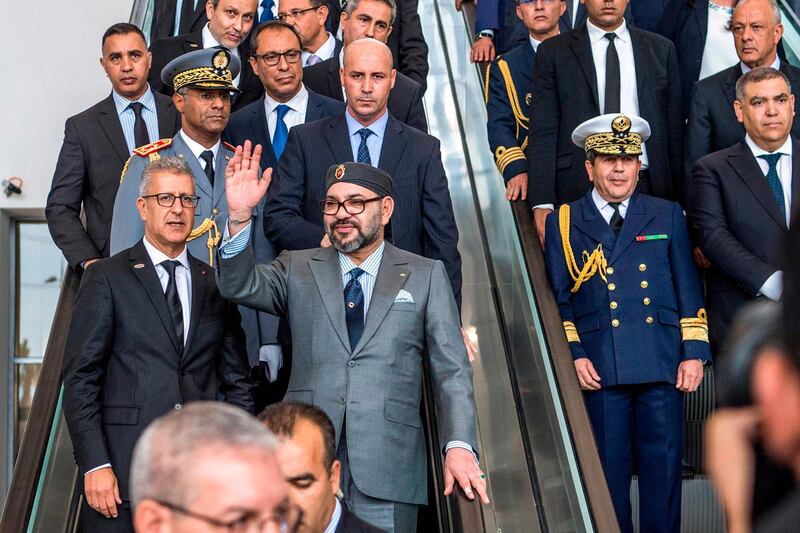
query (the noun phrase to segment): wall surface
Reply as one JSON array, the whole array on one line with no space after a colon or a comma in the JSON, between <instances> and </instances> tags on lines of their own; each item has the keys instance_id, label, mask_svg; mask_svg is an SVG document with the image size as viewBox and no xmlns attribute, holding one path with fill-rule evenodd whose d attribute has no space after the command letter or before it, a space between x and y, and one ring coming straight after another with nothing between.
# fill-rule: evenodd
<instances>
[{"instance_id":1,"label":"wall surface","mask_svg":"<svg viewBox=\"0 0 800 533\"><path fill-rule=\"evenodd\" d=\"M43 2L25 2L24 17L9 16L0 18L0 83L3 95L0 99L0 181L16 175L24 180L23 193L7 198L0 192L0 209L43 210L63 137L65 119L92 105L110 93L110 85L99 63L102 33L113 23L129 20L133 2L129 0L81 0L77 2L62 2L47 0Z\"/></svg>"}]
</instances>

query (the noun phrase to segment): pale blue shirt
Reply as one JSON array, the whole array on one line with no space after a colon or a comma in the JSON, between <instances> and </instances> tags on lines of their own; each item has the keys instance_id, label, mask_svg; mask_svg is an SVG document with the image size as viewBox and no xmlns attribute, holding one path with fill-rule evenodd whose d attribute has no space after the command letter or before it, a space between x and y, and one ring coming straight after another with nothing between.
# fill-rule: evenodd
<instances>
[{"instance_id":1,"label":"pale blue shirt","mask_svg":"<svg viewBox=\"0 0 800 533\"><path fill-rule=\"evenodd\" d=\"M112 95L129 152L136 148L134 128L135 124L135 114L133 110L130 106L131 103L137 101L143 105L142 116L146 125L150 141L153 142L159 140L159 134L155 98L149 86L144 95L137 100L130 100L112 90Z\"/></svg>"},{"instance_id":2,"label":"pale blue shirt","mask_svg":"<svg viewBox=\"0 0 800 533\"><path fill-rule=\"evenodd\" d=\"M367 139L367 146L370 156L372 166L378 167L379 163L382 146L389 115L387 109L381 117L368 126L364 126L351 116L349 109L345 112L345 115L353 157L353 161L357 161L358 151L362 138L358 131L365 127L373 132Z\"/></svg>"}]
</instances>

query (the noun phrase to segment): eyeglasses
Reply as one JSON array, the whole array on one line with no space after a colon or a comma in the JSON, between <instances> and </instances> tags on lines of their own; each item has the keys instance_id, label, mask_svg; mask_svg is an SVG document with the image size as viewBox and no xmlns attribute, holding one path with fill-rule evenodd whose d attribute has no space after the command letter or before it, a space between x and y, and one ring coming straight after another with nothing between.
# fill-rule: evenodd
<instances>
[{"instance_id":1,"label":"eyeglasses","mask_svg":"<svg viewBox=\"0 0 800 533\"><path fill-rule=\"evenodd\" d=\"M284 57L287 63L293 64L299 62L301 55L301 51L296 49L292 49L282 53L276 52L270 52L263 54L253 54L253 57L260 59L268 66L275 66L279 64L281 57Z\"/></svg>"},{"instance_id":2,"label":"eyeglasses","mask_svg":"<svg viewBox=\"0 0 800 533\"><path fill-rule=\"evenodd\" d=\"M264 531L268 525L275 525L281 533L295 533L302 518L302 511L299 507L285 503L278 506L272 516L266 516L258 511L246 511L238 518L226 521L195 512L178 505L166 501L154 500L158 503L177 513L202 521L215 527L224 529L231 533L241 533L260 532Z\"/></svg>"},{"instance_id":3,"label":"eyeglasses","mask_svg":"<svg viewBox=\"0 0 800 533\"><path fill-rule=\"evenodd\" d=\"M375 202L385 197L383 195L369 199L350 198L341 202L331 199L326 199L320 202L320 206L324 214L329 215L336 215L342 206L349 215L356 215L364 212L367 203Z\"/></svg>"},{"instance_id":4,"label":"eyeglasses","mask_svg":"<svg viewBox=\"0 0 800 533\"><path fill-rule=\"evenodd\" d=\"M193 195L183 195L177 196L170 193L156 193L158 194L144 195L141 198L155 198L159 206L168 208L173 206L177 198L180 198L181 205L186 208L192 208L197 206L199 202L199 196Z\"/></svg>"},{"instance_id":5,"label":"eyeglasses","mask_svg":"<svg viewBox=\"0 0 800 533\"><path fill-rule=\"evenodd\" d=\"M307 8L303 9L294 9L287 12L277 14L277 18L281 21L286 21L286 19L290 17L295 20L299 20L306 12L317 9L322 6L312 7Z\"/></svg>"}]
</instances>

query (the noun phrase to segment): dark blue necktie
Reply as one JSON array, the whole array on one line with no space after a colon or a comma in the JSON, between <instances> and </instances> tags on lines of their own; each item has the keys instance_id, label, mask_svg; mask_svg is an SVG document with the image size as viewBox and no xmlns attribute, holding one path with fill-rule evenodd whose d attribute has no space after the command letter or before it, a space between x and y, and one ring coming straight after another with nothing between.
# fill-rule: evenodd
<instances>
[{"instance_id":1,"label":"dark blue necktie","mask_svg":"<svg viewBox=\"0 0 800 533\"><path fill-rule=\"evenodd\" d=\"M785 219L785 214L784 191L777 172L777 164L782 154L780 153L775 153L771 154L766 154L758 156L768 162L768 170L766 177L781 214Z\"/></svg>"},{"instance_id":2,"label":"dark blue necktie","mask_svg":"<svg viewBox=\"0 0 800 533\"><path fill-rule=\"evenodd\" d=\"M367 139L372 133L371 129L365 128L360 129L356 132L361 136L361 140L360 144L358 148L357 157L357 162L372 165L371 159L367 145Z\"/></svg>"},{"instance_id":3,"label":"dark blue necktie","mask_svg":"<svg viewBox=\"0 0 800 533\"><path fill-rule=\"evenodd\" d=\"M357 267L350 270L350 279L344 289L344 296L346 317L346 321L351 351L356 347L363 331L364 325L364 298L362 288L358 278L365 272L361 269Z\"/></svg>"},{"instance_id":4,"label":"dark blue necktie","mask_svg":"<svg viewBox=\"0 0 800 533\"><path fill-rule=\"evenodd\" d=\"M619 211L620 202L609 202L609 205L615 210L609 222L610 227L616 236L618 236L623 224L624 220Z\"/></svg>"},{"instance_id":5,"label":"dark blue necktie","mask_svg":"<svg viewBox=\"0 0 800 533\"><path fill-rule=\"evenodd\" d=\"M273 19L272 8L274 5L274 0L261 0L260 5L263 9L258 21L259 24Z\"/></svg>"},{"instance_id":6,"label":"dark blue necktie","mask_svg":"<svg viewBox=\"0 0 800 533\"><path fill-rule=\"evenodd\" d=\"M174 329L179 346L183 346L184 340L184 330L182 306L177 288L175 275L176 267L180 265L179 261L171 260L165 260L159 264L166 270L169 277L168 283L165 291L165 295L170 311L172 318Z\"/></svg>"},{"instance_id":7,"label":"dark blue necktie","mask_svg":"<svg viewBox=\"0 0 800 533\"><path fill-rule=\"evenodd\" d=\"M277 120L272 143L273 149L276 159L280 160L286 144L288 136L288 129L284 119L285 115L290 109L287 105L281 104L276 107Z\"/></svg>"}]
</instances>

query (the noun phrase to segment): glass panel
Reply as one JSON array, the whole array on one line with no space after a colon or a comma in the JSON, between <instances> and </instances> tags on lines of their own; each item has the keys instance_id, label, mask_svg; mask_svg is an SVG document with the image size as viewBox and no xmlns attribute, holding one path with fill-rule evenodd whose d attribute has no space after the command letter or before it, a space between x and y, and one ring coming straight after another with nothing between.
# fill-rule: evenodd
<instances>
[{"instance_id":1,"label":"glass panel","mask_svg":"<svg viewBox=\"0 0 800 533\"><path fill-rule=\"evenodd\" d=\"M15 365L15 388L16 392L15 399L15 420L14 455L16 456L29 416L32 402L41 368L41 364L24 363Z\"/></svg>"},{"instance_id":2,"label":"glass panel","mask_svg":"<svg viewBox=\"0 0 800 533\"><path fill-rule=\"evenodd\" d=\"M65 269L67 265L59 249L54 245L44 222L18 222L16 234L16 307L15 358L39 358L43 357Z\"/></svg>"}]
</instances>

